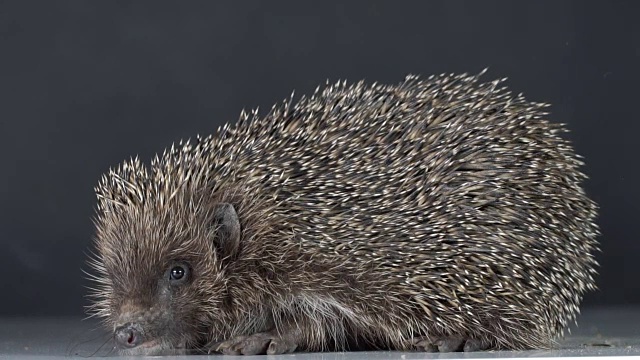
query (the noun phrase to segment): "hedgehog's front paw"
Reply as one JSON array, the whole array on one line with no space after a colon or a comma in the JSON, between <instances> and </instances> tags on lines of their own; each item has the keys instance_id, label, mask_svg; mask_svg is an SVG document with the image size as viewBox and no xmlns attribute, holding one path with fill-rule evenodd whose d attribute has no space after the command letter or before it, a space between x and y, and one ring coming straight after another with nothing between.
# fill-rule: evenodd
<instances>
[{"instance_id":1,"label":"hedgehog's front paw","mask_svg":"<svg viewBox=\"0 0 640 360\"><path fill-rule=\"evenodd\" d=\"M448 337L442 337L438 338L428 337L419 337L413 339L413 344L418 350L428 352L439 352L443 353L448 352L458 352L462 351L467 352L472 352L486 350L491 346L486 342L474 339L469 339L459 336L450 336Z\"/></svg>"},{"instance_id":2,"label":"hedgehog's front paw","mask_svg":"<svg viewBox=\"0 0 640 360\"><path fill-rule=\"evenodd\" d=\"M297 349L297 344L293 341L284 337L278 336L271 332L264 332L246 336L239 336L221 343L216 346L213 350L228 355L262 355L266 354L271 355L290 353Z\"/></svg>"}]
</instances>

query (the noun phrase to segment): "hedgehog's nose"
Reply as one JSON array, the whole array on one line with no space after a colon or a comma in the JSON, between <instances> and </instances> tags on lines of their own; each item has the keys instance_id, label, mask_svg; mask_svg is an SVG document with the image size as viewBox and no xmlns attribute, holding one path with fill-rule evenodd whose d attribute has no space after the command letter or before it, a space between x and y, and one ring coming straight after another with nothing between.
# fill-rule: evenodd
<instances>
[{"instance_id":1,"label":"hedgehog's nose","mask_svg":"<svg viewBox=\"0 0 640 360\"><path fill-rule=\"evenodd\" d=\"M142 339L140 332L134 324L128 323L115 329L114 335L117 345L122 348L132 348L140 344Z\"/></svg>"}]
</instances>

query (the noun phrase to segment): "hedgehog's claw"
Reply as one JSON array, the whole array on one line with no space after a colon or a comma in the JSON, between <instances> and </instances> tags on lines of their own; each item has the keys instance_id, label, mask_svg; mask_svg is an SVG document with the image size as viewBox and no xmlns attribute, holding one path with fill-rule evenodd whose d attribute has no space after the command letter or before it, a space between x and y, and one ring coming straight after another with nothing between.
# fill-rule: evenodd
<instances>
[{"instance_id":1,"label":"hedgehog's claw","mask_svg":"<svg viewBox=\"0 0 640 360\"><path fill-rule=\"evenodd\" d=\"M486 341L475 339L467 339L463 348L464 353L465 352L474 352L488 350L491 346L491 344Z\"/></svg>"},{"instance_id":2,"label":"hedgehog's claw","mask_svg":"<svg viewBox=\"0 0 640 360\"><path fill-rule=\"evenodd\" d=\"M297 348L297 344L284 337L277 336L270 332L263 332L254 334L250 336L239 336L221 343L215 347L215 351L223 353L225 355L271 355L291 353Z\"/></svg>"},{"instance_id":3,"label":"hedgehog's claw","mask_svg":"<svg viewBox=\"0 0 640 360\"><path fill-rule=\"evenodd\" d=\"M439 352L443 353L450 352L472 352L486 350L491 346L483 341L475 339L468 339L458 336L450 336L448 337L433 338L429 337L421 337L413 339L413 344L418 350L426 352Z\"/></svg>"}]
</instances>

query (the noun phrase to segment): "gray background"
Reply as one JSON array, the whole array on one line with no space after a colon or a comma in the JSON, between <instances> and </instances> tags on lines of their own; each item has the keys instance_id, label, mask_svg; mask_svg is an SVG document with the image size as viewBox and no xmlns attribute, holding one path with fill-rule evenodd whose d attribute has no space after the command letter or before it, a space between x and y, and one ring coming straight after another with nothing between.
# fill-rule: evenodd
<instances>
[{"instance_id":1,"label":"gray background","mask_svg":"<svg viewBox=\"0 0 640 360\"><path fill-rule=\"evenodd\" d=\"M297 94L309 92L328 78L398 83L406 73L475 72L490 66L486 79L509 76L508 85L516 92L524 92L529 99L553 103L551 120L569 123L575 147L587 159L588 191L601 206L602 247L599 292L587 297L587 305L640 303L640 293L637 228L639 204L637 146L640 67L640 1L390 1L297 1L199 1L177 2L153 1L0 1L0 143L0 315L31 315L81 314L85 291L81 270L92 237L93 188L102 172L135 153L146 159L178 139L211 132L222 123L236 120L242 108L267 108L288 96L294 88Z\"/></svg>"}]
</instances>

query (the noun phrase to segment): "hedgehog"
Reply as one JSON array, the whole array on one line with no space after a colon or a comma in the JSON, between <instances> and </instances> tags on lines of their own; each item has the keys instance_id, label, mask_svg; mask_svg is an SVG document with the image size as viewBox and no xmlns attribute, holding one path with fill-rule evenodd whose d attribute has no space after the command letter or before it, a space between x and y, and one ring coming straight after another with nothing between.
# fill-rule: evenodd
<instances>
[{"instance_id":1,"label":"hedgehog","mask_svg":"<svg viewBox=\"0 0 640 360\"><path fill-rule=\"evenodd\" d=\"M176 143L146 164L135 156L110 169L96 184L95 233L90 261L92 282L88 314L103 321L122 355L216 353L241 355L360 350L428 351L433 352L546 349L555 347L570 323L576 321L584 295L596 289L598 241L597 204L586 195L584 162L564 136L568 126L547 120L549 104L527 101L522 94L515 95L504 85L506 78L488 82L479 80L486 70L475 74L408 75L398 84L327 82L309 96L289 97L262 116L257 110L242 113L237 123L224 125L210 135Z\"/></svg>"}]
</instances>

